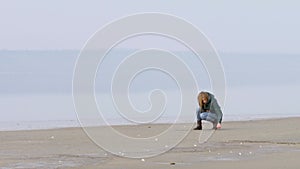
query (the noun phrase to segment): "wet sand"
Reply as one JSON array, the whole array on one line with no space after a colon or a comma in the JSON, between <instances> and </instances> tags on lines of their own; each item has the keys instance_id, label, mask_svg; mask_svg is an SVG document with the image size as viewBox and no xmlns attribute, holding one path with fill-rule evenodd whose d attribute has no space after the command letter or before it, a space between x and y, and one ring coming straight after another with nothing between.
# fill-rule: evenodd
<instances>
[{"instance_id":1,"label":"wet sand","mask_svg":"<svg viewBox=\"0 0 300 169\"><path fill-rule=\"evenodd\" d=\"M97 168L113 169L164 168L215 168L230 169L234 168L245 169L262 168L283 169L298 169L300 165L300 117L293 118L262 120L234 122L224 122L222 129L214 132L207 142L203 143L199 143L199 136L202 131L191 131L184 139L181 143L167 152L150 158L144 158L130 159L114 155L103 150L92 141L81 128L72 128L41 130L21 131L4 131L0 132L0 169L13 168L84 168L90 169ZM165 130L168 124L150 124L152 125L132 126L117 126L113 127L129 136L137 133L143 133L150 136L157 134L158 131ZM208 126L205 131L213 132Z\"/></svg>"}]
</instances>

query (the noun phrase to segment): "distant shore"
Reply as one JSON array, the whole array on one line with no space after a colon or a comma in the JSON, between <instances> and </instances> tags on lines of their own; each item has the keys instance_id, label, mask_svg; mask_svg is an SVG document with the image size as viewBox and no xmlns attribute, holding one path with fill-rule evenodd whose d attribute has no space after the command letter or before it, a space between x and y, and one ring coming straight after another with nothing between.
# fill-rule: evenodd
<instances>
[{"instance_id":1,"label":"distant shore","mask_svg":"<svg viewBox=\"0 0 300 169\"><path fill-rule=\"evenodd\" d=\"M71 128L76 128L81 127L80 123L78 120L74 119L72 120L52 120L44 121L46 120L25 121L0 121L0 132L3 131L19 131L38 130L58 129ZM251 121L272 120L280 119L293 118L300 118L300 116L290 115L286 116L278 115L276 116L271 116L273 117L266 116L244 117L229 117L225 118L224 122L228 123L233 122L246 122ZM111 126L120 126L133 125L132 123L128 123L128 122L120 118L121 119L109 120L112 122ZM170 122L162 121L164 122L159 122L153 124L173 124ZM91 123L91 126L94 126L94 124L97 124L97 121L93 122L95 123ZM101 125L99 126L108 126L105 124ZM187 123L185 122L177 122L180 123ZM98 126L100 125L95 125Z\"/></svg>"}]
</instances>

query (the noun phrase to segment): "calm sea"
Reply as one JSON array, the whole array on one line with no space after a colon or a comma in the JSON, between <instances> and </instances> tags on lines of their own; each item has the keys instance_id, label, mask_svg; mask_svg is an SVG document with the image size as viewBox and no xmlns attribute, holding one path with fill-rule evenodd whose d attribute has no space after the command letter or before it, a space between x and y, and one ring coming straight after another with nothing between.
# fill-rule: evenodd
<instances>
[{"instance_id":1,"label":"calm sea","mask_svg":"<svg viewBox=\"0 0 300 169\"><path fill-rule=\"evenodd\" d=\"M2 50L0 54L0 130L34 129L79 126L72 98L72 84L73 72L79 51L8 51ZM254 54L220 53L220 58L223 64L226 81L226 96L225 103L222 107L225 121L238 120L248 120L264 118L275 118L300 116L300 106L298 102L300 94L300 55L278 54ZM151 90L159 88L165 92L167 100L164 111L155 122L172 123L176 118L174 112L180 108L180 92L175 80L166 74L156 70L149 70L134 79L130 87L129 95L132 106L142 111L147 111L151 105L148 97ZM101 107L103 115L109 124L132 124L118 113L111 98L110 89L111 85L110 81L118 66L125 57L133 51L129 50L120 50L109 53L99 68L95 81L95 86L96 99ZM186 52L175 52L193 72L199 88L203 90L212 90L208 74L202 62L190 53ZM190 112L193 116L196 112Z\"/></svg>"}]
</instances>

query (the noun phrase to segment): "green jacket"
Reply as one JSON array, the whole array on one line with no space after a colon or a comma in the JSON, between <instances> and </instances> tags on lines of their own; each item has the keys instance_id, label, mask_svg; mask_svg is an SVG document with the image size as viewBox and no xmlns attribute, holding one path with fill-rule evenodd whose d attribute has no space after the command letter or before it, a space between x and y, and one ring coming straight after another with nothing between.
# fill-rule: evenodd
<instances>
[{"instance_id":1,"label":"green jacket","mask_svg":"<svg viewBox=\"0 0 300 169\"><path fill-rule=\"evenodd\" d=\"M207 92L209 96L208 102L201 107L200 106L200 111L203 112L210 111L208 112L215 113L217 115L217 119L220 124L222 121L223 114L219 105L216 99L213 94Z\"/></svg>"}]
</instances>

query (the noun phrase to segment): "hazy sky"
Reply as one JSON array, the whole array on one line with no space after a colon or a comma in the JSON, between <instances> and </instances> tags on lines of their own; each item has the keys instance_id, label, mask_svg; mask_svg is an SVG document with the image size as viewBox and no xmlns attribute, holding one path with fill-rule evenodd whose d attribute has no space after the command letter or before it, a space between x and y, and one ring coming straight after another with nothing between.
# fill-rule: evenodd
<instances>
[{"instance_id":1,"label":"hazy sky","mask_svg":"<svg viewBox=\"0 0 300 169\"><path fill-rule=\"evenodd\" d=\"M218 51L225 52L277 53L300 53L300 24L299 20L300 16L300 2L295 0L283 0L279 1L273 0L225 0L221 1L211 0L202 1L198 0L191 1L173 0L166 1L158 0L144 1L140 0L114 1L116 0L104 1L44 0L46 1L32 0L0 0L0 49L81 49L88 38L103 25L121 17L135 13L148 12L160 12L175 15L185 19L200 28L210 39L216 47Z\"/></svg>"}]
</instances>

